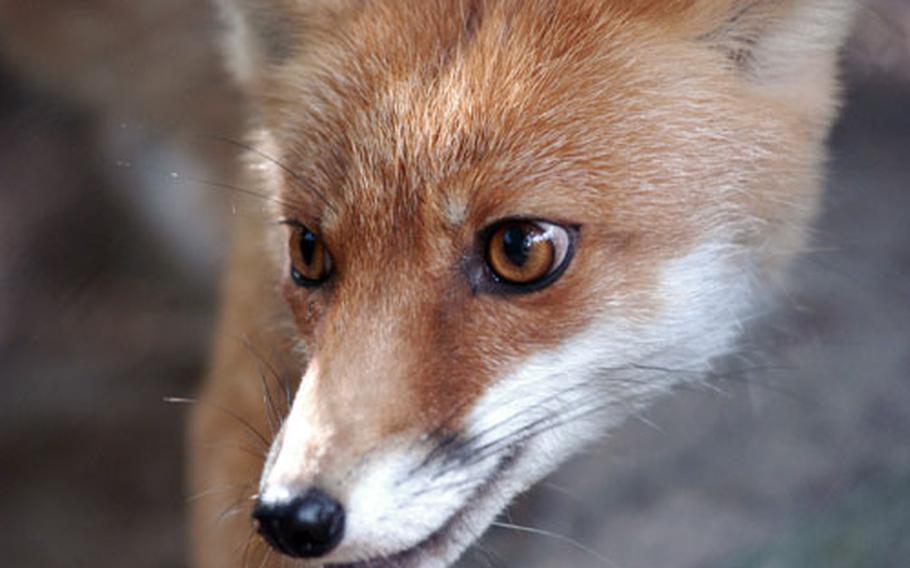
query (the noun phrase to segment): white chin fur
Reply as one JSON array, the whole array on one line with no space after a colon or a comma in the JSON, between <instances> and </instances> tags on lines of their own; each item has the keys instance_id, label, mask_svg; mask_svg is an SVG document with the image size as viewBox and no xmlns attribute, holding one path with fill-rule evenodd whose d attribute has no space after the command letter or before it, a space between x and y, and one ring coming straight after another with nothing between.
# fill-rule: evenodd
<instances>
[{"instance_id":1,"label":"white chin fur","mask_svg":"<svg viewBox=\"0 0 910 568\"><path fill-rule=\"evenodd\" d=\"M442 456L424 463L433 442L398 441L364 458L344 487L348 526L342 546L322 562L344 563L391 555L392 562L379 561L374 565L407 568L443 568L451 564L479 537L501 511L514 497L641 407L654 396L686 377L706 371L712 358L727 351L735 339L744 308L749 304L749 263L732 247L705 244L683 258L670 262L664 270L656 295L663 303L652 322L631 322L605 316L589 329L555 349L529 357L510 374L494 382L468 414L461 439L471 441L471 449L447 461ZM687 371L665 373L662 368Z\"/></svg>"}]
</instances>

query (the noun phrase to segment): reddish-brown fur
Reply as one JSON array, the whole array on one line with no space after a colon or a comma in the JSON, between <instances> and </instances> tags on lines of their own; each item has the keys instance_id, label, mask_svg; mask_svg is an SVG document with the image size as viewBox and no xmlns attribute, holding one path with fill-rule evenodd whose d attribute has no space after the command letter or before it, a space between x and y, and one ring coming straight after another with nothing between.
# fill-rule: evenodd
<instances>
[{"instance_id":1,"label":"reddish-brown fur","mask_svg":"<svg viewBox=\"0 0 910 568\"><path fill-rule=\"evenodd\" d=\"M249 87L277 158L282 163L279 216L304 223L322 236L333 258L334 276L321 290L303 290L286 281L281 287L295 319L295 332L319 366L310 401L333 430L333 453L300 478L342 471L351 460L394 435L429 431L445 420L455 425L476 397L517 362L582 332L594 318L615 315L645 324L663 301L656 294L657 269L690 248L709 226L732 226L739 244L780 253L798 246L815 205L820 149L833 109L830 87L805 91L796 77L761 83L751 78L739 44L725 35L741 4L733 1L481 1L403 0L384 2L316 2L316 8L278 2L271 8L285 15L286 46L280 55L265 55ZM479 254L477 235L496 220L517 216L542 218L579 226L578 251L565 275L555 285L533 294L507 296L478 293L465 273L465 262ZM262 305L273 305L278 292L267 282L285 269L270 268L259 247L270 246L249 226L242 228L226 293L226 310L207 397L224 400L261 424L261 396L234 338L254 330L266 353L284 349L284 330L260 331ZM223 452L197 461L197 483L202 491L220 478L254 483L260 461ZM208 525L214 507L202 504L196 511L197 566L226 567L225 546ZM238 427L211 413L199 413L195 428L197 441L232 428L240 438ZM218 529L242 540L247 520L241 515ZM793 3L780 1L758 19L761 25ZM818 60L821 80L831 81L831 59ZM298 377L305 363L286 359L282 364Z\"/></svg>"},{"instance_id":2,"label":"reddish-brown fur","mask_svg":"<svg viewBox=\"0 0 910 568\"><path fill-rule=\"evenodd\" d=\"M745 98L744 86L716 60L725 55L685 45L671 21L692 3L633 5L639 16L609 3L501 2L420 2L363 5L354 22L323 32L305 56L282 64L263 78L265 120L296 179L284 179L285 217L315 219L338 268L336 282L317 294L327 306L319 332L311 336L301 303L310 300L307 291L287 290L310 348L320 355L324 376L340 394L378 388L380 400L415 398L385 411L382 421L370 421L379 436L414 424L414 408L422 409L427 425L484 389L481 377L494 377L509 363L579 332L611 296L646 319L655 299L646 297L654 265L678 252L701 227L697 211L716 208L718 180L770 169L753 161L775 159L761 133L789 148L816 143L811 135L784 129L787 116ZM474 247L476 233L497 219L519 215L581 224L584 245L561 283L538 294L508 298L474 294L458 270L460 258ZM383 369L375 349L366 348L358 365L357 339L378 333L395 321L387 354L395 368ZM451 224L444 209L452 202L468 205L464 223ZM312 195L325 195L333 209ZM763 120L781 123L756 128ZM631 290L641 301L627 299Z\"/></svg>"}]
</instances>

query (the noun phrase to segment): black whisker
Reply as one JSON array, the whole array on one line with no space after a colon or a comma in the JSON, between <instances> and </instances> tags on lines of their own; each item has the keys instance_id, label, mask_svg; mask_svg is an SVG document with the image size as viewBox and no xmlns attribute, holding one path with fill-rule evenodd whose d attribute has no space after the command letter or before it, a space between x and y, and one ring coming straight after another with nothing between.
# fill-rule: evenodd
<instances>
[{"instance_id":1,"label":"black whisker","mask_svg":"<svg viewBox=\"0 0 910 568\"><path fill-rule=\"evenodd\" d=\"M235 420L243 426L244 426L248 433L252 435L267 448L270 446L269 440L248 421L234 412L226 408L216 404L191 398L179 397L164 397L164 402L173 404L198 405L214 409Z\"/></svg>"},{"instance_id":2,"label":"black whisker","mask_svg":"<svg viewBox=\"0 0 910 568\"><path fill-rule=\"evenodd\" d=\"M512 422L519 417L525 414L539 409L551 403L553 399L547 399L536 403L530 407L522 408L517 411L482 430L466 438L459 440L456 436L452 439L443 439L429 454L437 454L447 446L451 446L452 452L457 452L469 447L479 440L503 426ZM561 395L568 394L587 387L596 379L592 379L578 384L560 393ZM429 459L425 458L422 463L424 468L429 463Z\"/></svg>"},{"instance_id":3,"label":"black whisker","mask_svg":"<svg viewBox=\"0 0 910 568\"><path fill-rule=\"evenodd\" d=\"M562 409L556 409L476 448L472 448L472 453L468 459L459 461L451 464L434 473L434 477L438 478L459 468L479 463L497 454L507 448L517 446L538 435L542 434L555 428L596 414L603 411L616 402L612 397L606 395L601 398L595 397L576 407L559 420L558 412Z\"/></svg>"},{"instance_id":4,"label":"black whisker","mask_svg":"<svg viewBox=\"0 0 910 568\"><path fill-rule=\"evenodd\" d=\"M170 178L178 181L182 180L216 189L235 192L244 195L276 204L293 210L296 206L267 193L262 192L220 181L207 180L195 177L196 176L178 174L178 176L174 177L175 172L170 172Z\"/></svg>"},{"instance_id":5,"label":"black whisker","mask_svg":"<svg viewBox=\"0 0 910 568\"><path fill-rule=\"evenodd\" d=\"M258 360L269 372L269 374L276 386L285 394L286 404L286 412L290 410L292 399L291 388L287 381L278 371L268 358L267 358L260 352L256 348L247 336L239 338L248 352L258 359Z\"/></svg>"},{"instance_id":6,"label":"black whisker","mask_svg":"<svg viewBox=\"0 0 910 568\"><path fill-rule=\"evenodd\" d=\"M302 189L311 193L321 200L330 210L337 214L338 210L326 197L323 193L310 185L306 181L301 175L279 160L250 144L223 136L215 134L199 134L199 136L235 146L250 152L266 160L280 168L299 184Z\"/></svg>"},{"instance_id":7,"label":"black whisker","mask_svg":"<svg viewBox=\"0 0 910 568\"><path fill-rule=\"evenodd\" d=\"M450 424L453 418L460 414L463 410L475 401L469 399L461 402L444 417L430 433L426 434L423 438L427 440L441 439L425 456L421 463L408 473L411 475L428 465L433 458L448 445L454 441L454 437L450 436L442 437L442 433Z\"/></svg>"}]
</instances>

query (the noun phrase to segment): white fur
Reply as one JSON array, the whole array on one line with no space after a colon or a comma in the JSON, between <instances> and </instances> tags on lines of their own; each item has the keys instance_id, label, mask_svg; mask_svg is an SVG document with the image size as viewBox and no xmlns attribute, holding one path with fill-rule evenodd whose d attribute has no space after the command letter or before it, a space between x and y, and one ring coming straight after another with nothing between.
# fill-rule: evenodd
<instances>
[{"instance_id":1,"label":"white fur","mask_svg":"<svg viewBox=\"0 0 910 568\"><path fill-rule=\"evenodd\" d=\"M705 371L713 357L728 350L737 335L737 323L748 303L750 262L736 247L712 242L701 245L682 258L670 262L664 268L655 297L663 300L656 316L648 322L635 322L603 316L595 325L552 351L534 354L506 376L496 380L467 415L464 438L475 438L475 446L499 450L479 453L480 459L455 466L442 460L431 460L427 466L420 467L433 442L416 437L391 441L363 459L346 479L325 480L345 503L348 525L343 543L324 562L345 562L391 554L416 546L438 530L457 514L461 515L433 550L412 559L405 566L441 567L456 559L479 535L512 498L641 407L642 403L686 377ZM293 496L295 475L308 459L320 459L303 451L318 437L330 437L311 408L301 409L300 399L307 400L302 387L285 426L285 437L295 442L284 445L266 469L261 492L265 501L282 501ZM489 482L503 456L517 446L507 440L511 437L521 446L516 460L477 498L476 492ZM653 369L662 366L689 371L667 373ZM527 438L515 438L525 428L530 428ZM307 375L319 372L315 361Z\"/></svg>"},{"instance_id":2,"label":"white fur","mask_svg":"<svg viewBox=\"0 0 910 568\"><path fill-rule=\"evenodd\" d=\"M763 35L755 48L758 66L755 70L763 82L786 81L804 81L814 78L821 79L829 75L828 70L819 65L821 61L831 61L831 46L838 45L846 35L852 21L852 16L858 6L855 0L815 0L796 3L791 14Z\"/></svg>"},{"instance_id":3,"label":"white fur","mask_svg":"<svg viewBox=\"0 0 910 568\"><path fill-rule=\"evenodd\" d=\"M227 67L239 84L244 85L250 84L255 77L259 51L245 15L233 0L217 0L216 2L226 32L222 35Z\"/></svg>"},{"instance_id":4,"label":"white fur","mask_svg":"<svg viewBox=\"0 0 910 568\"><path fill-rule=\"evenodd\" d=\"M606 431L640 409L648 400L684 379L696 377L709 370L711 361L731 348L751 299L755 262L752 253L729 242L748 223L740 212L711 210L701 212L707 230L702 242L661 267L659 282L651 297L655 310L648 319L623 318L623 298L611 298L609 309L604 309L589 328L550 351L535 354L492 383L466 416L463 436L483 451L454 464L441 459L422 464L434 441L422 439L423 431L402 435L356 460L345 473L320 471L318 481L346 505L347 527L343 543L328 557L304 565L316 566L393 554L421 545L422 550L395 564L401 568L442 568L449 565L475 540L514 497ZM848 0L816 0L797 4L793 14L755 39L752 81L771 91L800 92L798 83L828 76L820 66L817 74L810 65L833 66L833 46L843 34L849 17ZM305 380L280 438L291 441L276 447L265 468L261 490L262 499L275 502L288 499L300 490L298 472L330 451L332 433L310 401ZM235 13L233 43L235 75L250 79L254 41ZM463 204L446 203L449 219L461 220ZM744 226L730 227L722 224L732 217ZM444 526L445 532L426 542ZM307 373L318 373L316 362ZM806 105L818 102L807 96Z\"/></svg>"}]
</instances>

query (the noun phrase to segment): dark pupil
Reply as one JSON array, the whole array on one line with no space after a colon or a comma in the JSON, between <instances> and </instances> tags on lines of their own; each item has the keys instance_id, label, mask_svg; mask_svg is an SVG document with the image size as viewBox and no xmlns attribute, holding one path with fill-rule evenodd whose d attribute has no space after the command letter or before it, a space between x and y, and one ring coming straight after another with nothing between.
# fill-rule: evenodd
<instances>
[{"instance_id":1,"label":"dark pupil","mask_svg":"<svg viewBox=\"0 0 910 568\"><path fill-rule=\"evenodd\" d=\"M530 232L519 226L515 226L506 230L503 236L503 251L510 262L515 266L522 267L528 259L528 254L532 245L532 241Z\"/></svg>"},{"instance_id":2,"label":"dark pupil","mask_svg":"<svg viewBox=\"0 0 910 568\"><path fill-rule=\"evenodd\" d=\"M300 251L303 262L307 265L312 265L316 251L317 246L317 237L311 232L307 231L302 234L300 242Z\"/></svg>"}]
</instances>

